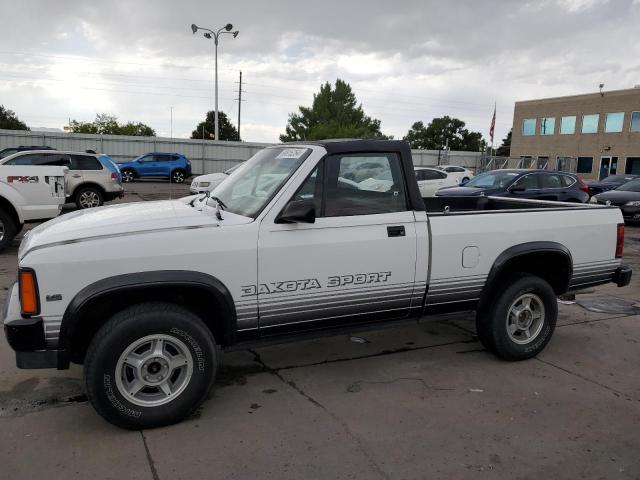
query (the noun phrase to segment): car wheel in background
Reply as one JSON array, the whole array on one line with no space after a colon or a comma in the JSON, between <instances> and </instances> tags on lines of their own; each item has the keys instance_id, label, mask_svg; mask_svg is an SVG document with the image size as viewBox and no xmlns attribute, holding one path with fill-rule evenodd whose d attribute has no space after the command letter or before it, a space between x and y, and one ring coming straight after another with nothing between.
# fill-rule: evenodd
<instances>
[{"instance_id":1,"label":"car wheel in background","mask_svg":"<svg viewBox=\"0 0 640 480\"><path fill-rule=\"evenodd\" d=\"M543 350L553 335L558 315L557 300L555 293L549 284L538 276L522 273L514 273L504 278L496 290L500 293L490 301L488 307L477 313L476 324L479 339L486 348L505 360L524 360L535 356Z\"/></svg>"},{"instance_id":2,"label":"car wheel in background","mask_svg":"<svg viewBox=\"0 0 640 480\"><path fill-rule=\"evenodd\" d=\"M217 372L219 361L219 352L211 332L199 317L188 310L170 303L150 302L132 306L114 315L98 332L92 340L85 359L84 377L88 398L98 413L112 424L129 429L140 429L156 427L175 423L190 415L204 400L209 392Z\"/></svg>"},{"instance_id":3,"label":"car wheel in background","mask_svg":"<svg viewBox=\"0 0 640 480\"><path fill-rule=\"evenodd\" d=\"M76 199L76 204L79 209L83 209L94 208L103 205L104 202L102 192L98 188L92 187L81 187L77 192L75 197Z\"/></svg>"},{"instance_id":4,"label":"car wheel in background","mask_svg":"<svg viewBox=\"0 0 640 480\"><path fill-rule=\"evenodd\" d=\"M0 253L10 244L17 233L17 228L14 221L8 213L2 209L0 209Z\"/></svg>"},{"instance_id":5,"label":"car wheel in background","mask_svg":"<svg viewBox=\"0 0 640 480\"><path fill-rule=\"evenodd\" d=\"M183 183L186 179L186 172L183 170L177 169L172 172L171 177L171 182L176 183Z\"/></svg>"},{"instance_id":6,"label":"car wheel in background","mask_svg":"<svg viewBox=\"0 0 640 480\"><path fill-rule=\"evenodd\" d=\"M133 170L129 169L123 169L121 172L122 180L123 182L128 183L132 182L135 178L135 173Z\"/></svg>"}]
</instances>

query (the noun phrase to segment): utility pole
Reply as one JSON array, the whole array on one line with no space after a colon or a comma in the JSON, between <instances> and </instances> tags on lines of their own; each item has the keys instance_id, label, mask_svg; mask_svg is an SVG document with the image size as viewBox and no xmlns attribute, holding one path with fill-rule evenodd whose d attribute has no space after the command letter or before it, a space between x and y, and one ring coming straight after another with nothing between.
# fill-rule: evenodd
<instances>
[{"instance_id":1,"label":"utility pole","mask_svg":"<svg viewBox=\"0 0 640 480\"><path fill-rule=\"evenodd\" d=\"M240 132L241 122L241 113L242 91L242 71L240 71L239 74L239 80L238 101L238 118L237 127L238 131L239 141L241 140Z\"/></svg>"}]
</instances>

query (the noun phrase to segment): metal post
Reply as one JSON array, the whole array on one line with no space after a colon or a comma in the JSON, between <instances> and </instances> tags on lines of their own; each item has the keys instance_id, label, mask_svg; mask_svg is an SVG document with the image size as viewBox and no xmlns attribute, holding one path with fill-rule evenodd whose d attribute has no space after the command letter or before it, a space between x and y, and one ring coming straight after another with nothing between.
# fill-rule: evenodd
<instances>
[{"instance_id":1,"label":"metal post","mask_svg":"<svg viewBox=\"0 0 640 480\"><path fill-rule=\"evenodd\" d=\"M238 137L239 142L241 139L240 135L241 115L242 90L242 71L240 71L239 76L239 86L238 107L238 121L237 123Z\"/></svg>"},{"instance_id":2,"label":"metal post","mask_svg":"<svg viewBox=\"0 0 640 480\"><path fill-rule=\"evenodd\" d=\"M216 34L214 38L215 42L215 107L214 130L214 137L217 142L219 139L219 134L218 111L218 35Z\"/></svg>"}]
</instances>

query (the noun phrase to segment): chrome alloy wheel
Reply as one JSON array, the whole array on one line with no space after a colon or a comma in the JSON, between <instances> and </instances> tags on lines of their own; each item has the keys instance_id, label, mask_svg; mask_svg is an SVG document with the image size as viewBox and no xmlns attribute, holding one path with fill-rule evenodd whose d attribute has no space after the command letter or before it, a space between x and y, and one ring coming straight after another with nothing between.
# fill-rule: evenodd
<instances>
[{"instance_id":1,"label":"chrome alloy wheel","mask_svg":"<svg viewBox=\"0 0 640 480\"><path fill-rule=\"evenodd\" d=\"M151 407L165 405L181 394L189 384L193 371L193 356L185 343L174 337L162 334L148 335L137 340L127 347L121 355L116 366L116 383L119 393L126 399L132 403L140 406Z\"/></svg>"},{"instance_id":2,"label":"chrome alloy wheel","mask_svg":"<svg viewBox=\"0 0 640 480\"><path fill-rule=\"evenodd\" d=\"M129 170L123 170L125 171L121 172L122 180L126 183L132 182L134 179L134 173Z\"/></svg>"},{"instance_id":3,"label":"chrome alloy wheel","mask_svg":"<svg viewBox=\"0 0 640 480\"><path fill-rule=\"evenodd\" d=\"M99 196L97 192L90 190L88 190L81 193L79 197L79 201L80 205L83 209L92 208L100 206L100 200Z\"/></svg>"},{"instance_id":4,"label":"chrome alloy wheel","mask_svg":"<svg viewBox=\"0 0 640 480\"><path fill-rule=\"evenodd\" d=\"M522 345L527 344L535 340L542 330L545 319L545 309L544 304L540 297L532 293L528 293L520 296L512 303L508 311L506 322L507 322L507 332L509 337L514 343Z\"/></svg>"},{"instance_id":5,"label":"chrome alloy wheel","mask_svg":"<svg viewBox=\"0 0 640 480\"><path fill-rule=\"evenodd\" d=\"M180 171L177 171L172 174L172 181L175 183L183 183L185 179L185 175L184 173Z\"/></svg>"}]
</instances>

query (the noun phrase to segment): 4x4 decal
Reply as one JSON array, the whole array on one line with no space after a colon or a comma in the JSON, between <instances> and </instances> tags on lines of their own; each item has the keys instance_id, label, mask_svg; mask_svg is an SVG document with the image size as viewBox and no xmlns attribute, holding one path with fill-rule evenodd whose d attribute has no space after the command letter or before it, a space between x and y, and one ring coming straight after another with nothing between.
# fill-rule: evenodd
<instances>
[{"instance_id":1,"label":"4x4 decal","mask_svg":"<svg viewBox=\"0 0 640 480\"><path fill-rule=\"evenodd\" d=\"M323 287L320 281L316 278L305 279L276 282L263 283L256 285L249 285L241 286L242 297L253 296L260 294L267 294L291 292L318 289L322 289ZM328 288L345 286L387 282L391 276L391 272L373 272L369 273L364 273L330 276L328 277L325 286Z\"/></svg>"}]
</instances>

